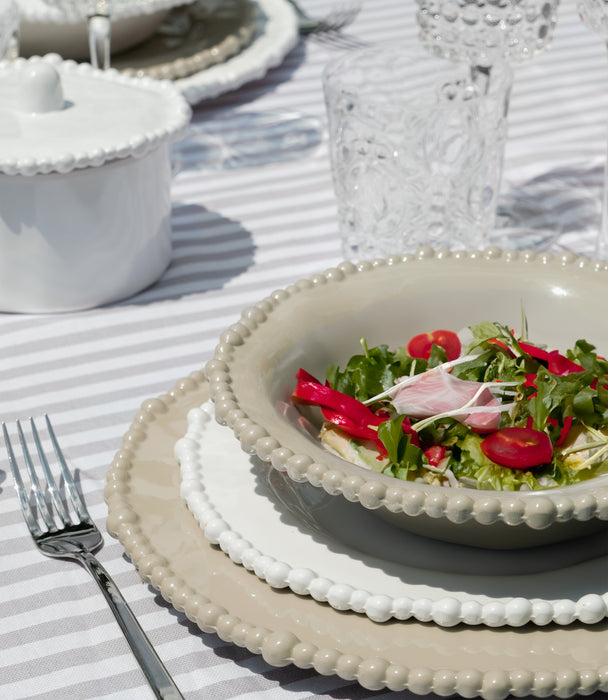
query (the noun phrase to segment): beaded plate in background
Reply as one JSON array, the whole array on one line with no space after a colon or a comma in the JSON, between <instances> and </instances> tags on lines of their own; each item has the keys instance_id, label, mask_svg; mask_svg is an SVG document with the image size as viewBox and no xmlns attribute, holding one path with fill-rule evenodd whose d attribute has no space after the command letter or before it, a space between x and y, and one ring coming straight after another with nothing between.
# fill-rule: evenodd
<instances>
[{"instance_id":1,"label":"beaded plate in background","mask_svg":"<svg viewBox=\"0 0 608 700\"><path fill-rule=\"evenodd\" d=\"M258 28L258 4L252 0L226 0L210 10L204 3L197 2L171 10L150 39L134 48L113 58L113 66L127 74L137 76L150 76L157 79L173 79L182 78L223 62L235 55L252 42Z\"/></svg>"}]
</instances>

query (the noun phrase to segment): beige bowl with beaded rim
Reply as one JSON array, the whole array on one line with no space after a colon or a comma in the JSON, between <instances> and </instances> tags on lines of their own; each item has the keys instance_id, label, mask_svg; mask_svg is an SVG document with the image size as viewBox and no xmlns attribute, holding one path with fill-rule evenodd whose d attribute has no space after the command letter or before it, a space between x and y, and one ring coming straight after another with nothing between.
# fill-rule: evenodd
<instances>
[{"instance_id":1,"label":"beige bowl with beaded rim","mask_svg":"<svg viewBox=\"0 0 608 700\"><path fill-rule=\"evenodd\" d=\"M394 347L417 333L441 327L457 329L488 319L520 327L522 302L527 315L531 339L564 350L583 337L608 353L608 317L604 309L608 286L608 265L567 254L555 256L490 248L483 251L452 252L423 249L416 254L357 264L345 263L273 293L242 313L241 319L222 334L213 359L206 365L217 421L230 426L246 452L252 453L297 481L307 481L333 495L356 502L409 531L436 539L489 548L512 549L561 542L608 528L608 475L579 484L538 492L501 492L454 489L403 481L359 467L327 452L310 432L303 428L300 413L288 402L299 366L322 378L328 363L343 363L359 350L362 336L370 346L385 343ZM306 416L321 425L313 411Z\"/></svg>"}]
</instances>

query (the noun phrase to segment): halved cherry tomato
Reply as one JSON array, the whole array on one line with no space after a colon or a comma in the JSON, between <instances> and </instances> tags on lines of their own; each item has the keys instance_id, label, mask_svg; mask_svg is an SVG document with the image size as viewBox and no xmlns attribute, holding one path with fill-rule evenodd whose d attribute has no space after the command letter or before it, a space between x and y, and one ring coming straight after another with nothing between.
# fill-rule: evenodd
<instances>
[{"instance_id":1,"label":"halved cherry tomato","mask_svg":"<svg viewBox=\"0 0 608 700\"><path fill-rule=\"evenodd\" d=\"M428 359L434 344L440 346L445 350L448 360L453 360L459 357L461 350L461 344L457 334L449 330L436 330L434 331L417 335L411 338L407 346L407 350L411 357Z\"/></svg>"},{"instance_id":2,"label":"halved cherry tomato","mask_svg":"<svg viewBox=\"0 0 608 700\"><path fill-rule=\"evenodd\" d=\"M509 427L498 430L486 437L481 444L482 451L488 458L497 464L515 469L528 469L551 461L553 452L551 441L546 433L531 428L517 427Z\"/></svg>"}]
</instances>

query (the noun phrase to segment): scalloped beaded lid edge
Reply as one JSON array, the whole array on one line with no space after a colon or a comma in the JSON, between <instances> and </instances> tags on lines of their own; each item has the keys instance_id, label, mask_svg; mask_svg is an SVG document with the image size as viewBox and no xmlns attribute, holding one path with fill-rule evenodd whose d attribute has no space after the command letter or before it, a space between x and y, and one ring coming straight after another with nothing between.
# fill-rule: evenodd
<instances>
[{"instance_id":1,"label":"scalloped beaded lid edge","mask_svg":"<svg viewBox=\"0 0 608 700\"><path fill-rule=\"evenodd\" d=\"M3 105L0 115L0 174L29 176L54 172L65 174L77 169L100 166L112 160L144 156L165 143L179 138L189 124L192 109L171 82L126 76L113 69L103 70L93 68L90 64L64 60L57 53L46 56L0 62L0 95ZM96 83L97 90L91 90L91 83ZM23 137L16 140L15 133L20 133Z\"/></svg>"}]
</instances>

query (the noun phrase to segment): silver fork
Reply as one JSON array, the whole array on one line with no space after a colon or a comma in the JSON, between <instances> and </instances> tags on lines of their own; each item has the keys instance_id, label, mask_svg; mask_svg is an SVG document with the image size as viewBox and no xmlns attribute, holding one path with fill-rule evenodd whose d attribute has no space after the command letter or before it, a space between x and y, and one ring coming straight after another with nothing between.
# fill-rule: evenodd
<instances>
[{"instance_id":1,"label":"silver fork","mask_svg":"<svg viewBox=\"0 0 608 700\"><path fill-rule=\"evenodd\" d=\"M51 557L75 559L87 569L101 589L148 681L157 698L176 700L184 699L110 576L93 554L103 543L103 538L99 530L93 522L78 491L57 440L49 418L45 415L46 428L59 466L66 492L63 496L53 475L34 420L29 418L31 433L46 482L45 488L40 481L20 421L16 423L18 436L30 484L29 491L25 486L6 425L2 423L3 435L11 469L25 520L35 543L42 553Z\"/></svg>"}]
</instances>

